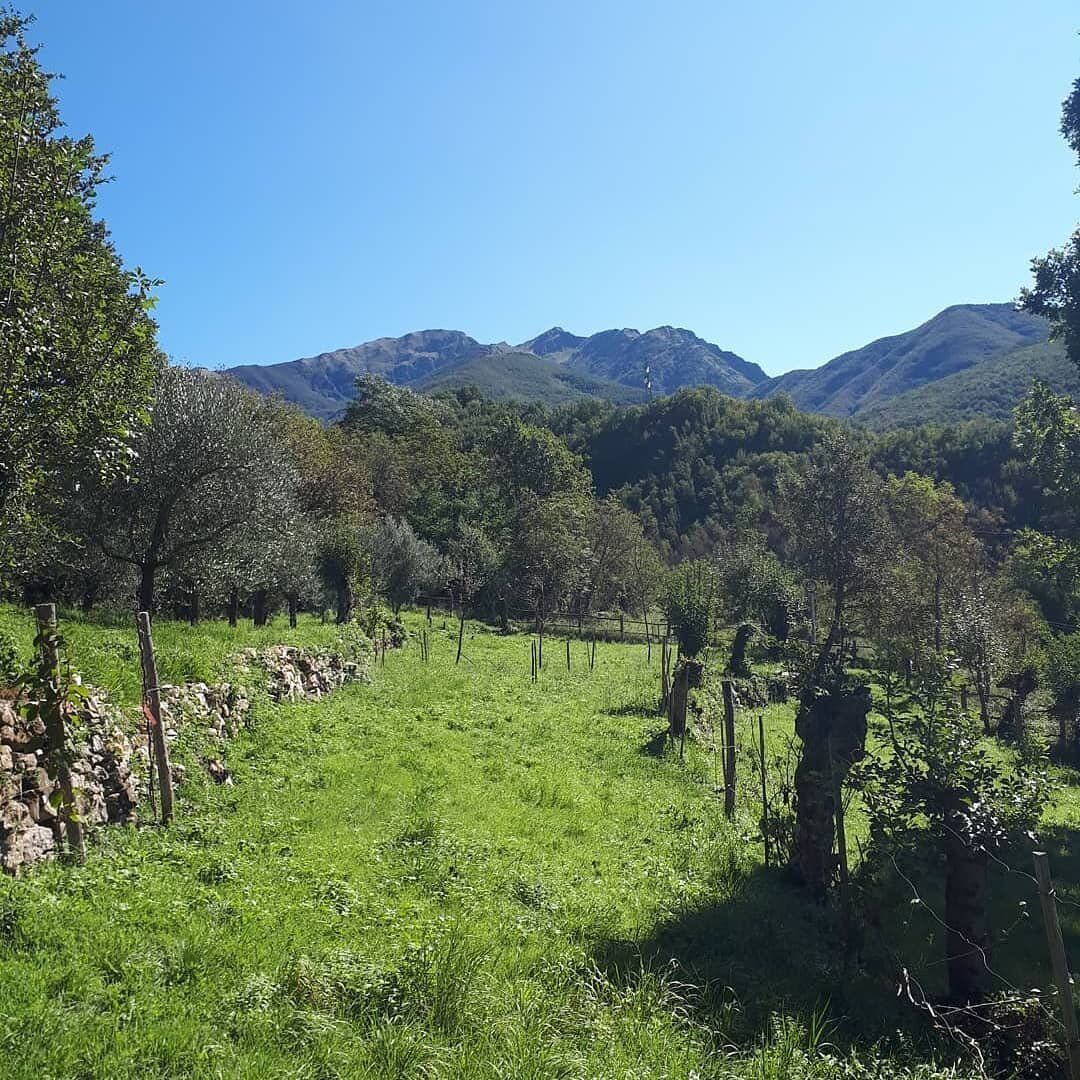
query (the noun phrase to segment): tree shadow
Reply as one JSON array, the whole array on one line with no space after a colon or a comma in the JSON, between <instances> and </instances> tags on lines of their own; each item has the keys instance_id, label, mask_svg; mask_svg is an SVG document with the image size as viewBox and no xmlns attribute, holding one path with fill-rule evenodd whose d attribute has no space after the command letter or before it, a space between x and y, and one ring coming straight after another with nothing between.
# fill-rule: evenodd
<instances>
[{"instance_id":1,"label":"tree shadow","mask_svg":"<svg viewBox=\"0 0 1080 1080\"><path fill-rule=\"evenodd\" d=\"M900 990L909 974L915 1000L938 1001L946 993L943 930L944 889L942 868L928 859L922 874L903 878L882 868L869 891L854 890L856 921L845 951L843 921L836 906L819 906L782 871L758 867L744 877L716 882L713 901L677 912L637 939L607 939L594 943L593 958L613 982L629 984L643 968L699 987L693 1006L697 1019L738 1042L754 1040L776 1014L807 1020L824 1009L835 1027L831 1039L841 1047L907 1039L926 1044L937 1043L928 1014ZM990 907L994 941L990 955L993 994L1010 994L1051 987L1051 973L1029 846L1000 853L990 867ZM1080 831L1059 826L1042 832L1039 842L1048 853L1059 899L1059 917L1071 971L1080 973Z\"/></svg>"},{"instance_id":2,"label":"tree shadow","mask_svg":"<svg viewBox=\"0 0 1080 1080\"><path fill-rule=\"evenodd\" d=\"M859 955L845 961L839 912L817 904L782 872L759 867L707 904L678 912L640 939L608 939L595 944L592 957L616 984L631 981L642 968L669 975L700 989L693 1003L698 1020L738 1041L753 1041L776 1014L807 1020L824 1010L835 1027L832 1039L841 1046L895 1037L900 1029L913 1036L924 1031L923 1022L914 1010L897 1001L895 971L868 964Z\"/></svg>"},{"instance_id":3,"label":"tree shadow","mask_svg":"<svg viewBox=\"0 0 1080 1080\"><path fill-rule=\"evenodd\" d=\"M640 748L640 752L645 755L656 758L660 758L664 757L669 737L668 730L665 728L650 736Z\"/></svg>"},{"instance_id":4,"label":"tree shadow","mask_svg":"<svg viewBox=\"0 0 1080 1080\"><path fill-rule=\"evenodd\" d=\"M616 718L637 717L645 718L656 715L657 710L656 701L654 699L645 701L629 701L617 706L607 708L603 710L604 715Z\"/></svg>"}]
</instances>

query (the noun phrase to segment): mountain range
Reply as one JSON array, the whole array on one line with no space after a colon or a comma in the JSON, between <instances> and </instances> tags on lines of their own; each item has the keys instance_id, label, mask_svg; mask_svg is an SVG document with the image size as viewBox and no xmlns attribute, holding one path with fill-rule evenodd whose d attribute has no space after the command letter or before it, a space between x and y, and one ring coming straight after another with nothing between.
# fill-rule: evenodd
<instances>
[{"instance_id":1,"label":"mountain range","mask_svg":"<svg viewBox=\"0 0 1080 1080\"><path fill-rule=\"evenodd\" d=\"M688 387L711 386L731 396L761 398L785 393L801 410L852 419L877 428L934 420L945 422L981 415L1006 418L1036 375L1069 392L1080 391L1080 380L1058 344L1048 342L1049 327L1045 320L1017 311L1012 304L970 304L950 306L913 330L876 340L816 367L769 378L759 366L684 329L664 325L651 330L613 329L582 337L556 326L520 344L484 344L457 330L427 330L374 341L286 363L233 367L227 372L260 392L277 394L323 420L339 416L353 396L356 377L370 373L423 393L474 387L491 398L539 401L553 406L593 397L628 405Z\"/></svg>"}]
</instances>

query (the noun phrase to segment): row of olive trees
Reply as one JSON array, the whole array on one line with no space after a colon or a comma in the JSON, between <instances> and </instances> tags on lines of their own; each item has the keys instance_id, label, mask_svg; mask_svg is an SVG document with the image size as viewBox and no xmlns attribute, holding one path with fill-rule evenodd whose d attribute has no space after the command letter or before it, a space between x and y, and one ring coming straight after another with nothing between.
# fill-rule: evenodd
<instances>
[{"instance_id":1,"label":"row of olive trees","mask_svg":"<svg viewBox=\"0 0 1080 1080\"><path fill-rule=\"evenodd\" d=\"M417 534L411 522L380 505L372 459L387 460L373 433L341 426L327 428L218 374L165 366L156 378L147 419L132 438L130 466L121 474L74 473L57 516L61 526L43 538L26 536L23 581L28 591L67 597L90 607L98 601L132 603L148 611L166 604L192 619L221 610L234 622L243 603L259 624L284 602L294 622L299 609L333 607L339 620L349 620L356 606L385 601L395 613L422 593L446 595L464 619L466 610L482 610L495 616L529 611L540 625L558 608L584 612L613 606L648 613L660 587L662 568L637 519L614 499L598 502L590 495L587 474L551 433L516 426L499 432L487 449L486 469L505 479L493 486L492 509L471 519L463 513L439 547Z\"/></svg>"}]
</instances>

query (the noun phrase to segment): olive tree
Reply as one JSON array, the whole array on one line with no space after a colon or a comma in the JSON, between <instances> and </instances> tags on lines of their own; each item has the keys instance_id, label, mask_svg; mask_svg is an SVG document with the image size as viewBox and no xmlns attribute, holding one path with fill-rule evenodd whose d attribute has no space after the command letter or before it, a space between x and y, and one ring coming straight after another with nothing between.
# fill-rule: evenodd
<instances>
[{"instance_id":1,"label":"olive tree","mask_svg":"<svg viewBox=\"0 0 1080 1080\"><path fill-rule=\"evenodd\" d=\"M110 559L133 566L138 572L137 602L140 609L152 610L158 573L219 553L241 538L248 541L279 529L292 512L295 473L282 436L282 408L226 377L204 371L170 367L161 371L155 386L149 422L134 442L135 453L129 473L93 489L79 501L82 531Z\"/></svg>"},{"instance_id":2,"label":"olive tree","mask_svg":"<svg viewBox=\"0 0 1080 1080\"><path fill-rule=\"evenodd\" d=\"M407 521L388 516L379 520L370 531L369 537L372 577L377 589L384 595L396 616L404 604L412 602L434 575L439 559L438 552L427 542L418 538Z\"/></svg>"},{"instance_id":3,"label":"olive tree","mask_svg":"<svg viewBox=\"0 0 1080 1080\"><path fill-rule=\"evenodd\" d=\"M870 696L868 689L848 678L845 672L843 641L852 610L880 587L888 541L880 481L870 470L866 457L843 431L829 432L806 469L784 482L786 523L797 557L809 578L824 583L831 608L829 632L803 667L795 727L803 746L795 775L797 831L794 869L813 896L822 900L833 884L837 813L842 812L842 785L850 767L864 755ZM841 873L846 865L846 852L841 850Z\"/></svg>"},{"instance_id":4,"label":"olive tree","mask_svg":"<svg viewBox=\"0 0 1080 1080\"><path fill-rule=\"evenodd\" d=\"M475 599L494 574L498 565L498 554L494 546L482 530L466 523L460 523L450 542L446 557L442 564L443 574L452 596L459 603L459 625L456 663L460 662L463 644L466 609Z\"/></svg>"}]
</instances>

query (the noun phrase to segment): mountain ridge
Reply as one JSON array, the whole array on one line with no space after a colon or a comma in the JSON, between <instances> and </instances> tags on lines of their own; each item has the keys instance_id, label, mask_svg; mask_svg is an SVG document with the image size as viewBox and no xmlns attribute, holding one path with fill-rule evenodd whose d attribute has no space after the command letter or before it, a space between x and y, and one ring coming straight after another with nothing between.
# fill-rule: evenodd
<instances>
[{"instance_id":1,"label":"mountain ridge","mask_svg":"<svg viewBox=\"0 0 1080 1080\"><path fill-rule=\"evenodd\" d=\"M763 397L785 392L801 410L857 419L860 411L970 368L996 356L1047 340L1050 326L1042 319L1016 310L1013 304L952 304L912 330L876 339L863 347L846 352L816 368L792 370L756 387L750 396Z\"/></svg>"},{"instance_id":2,"label":"mountain ridge","mask_svg":"<svg viewBox=\"0 0 1080 1080\"><path fill-rule=\"evenodd\" d=\"M338 417L354 395L356 377L369 373L423 393L476 387L487 396L557 405L592 397L628 404L695 386L711 386L735 398L762 398L785 393L799 409L876 425L913 422L922 413L938 416L967 415L982 408L996 416L1013 405L1030 381L1023 365L1029 362L1056 377L1064 377L1059 355L1038 350L1049 340L1049 324L1006 303L951 305L911 330L880 338L810 369L797 369L770 379L759 366L682 328L666 325L647 330L614 328L583 336L556 325L519 344L483 343L461 331L434 329L383 338L289 362L225 369L260 393L277 394L325 421ZM984 366L992 387L982 388L979 373Z\"/></svg>"},{"instance_id":3,"label":"mountain ridge","mask_svg":"<svg viewBox=\"0 0 1080 1080\"><path fill-rule=\"evenodd\" d=\"M375 374L397 385L430 392L446 384L451 374L485 358L513 357L517 385L532 385L547 403L561 403L569 386L575 396L593 396L623 401L647 397L650 378L653 392L663 394L690 385L711 385L740 398L768 378L758 366L683 329L667 326L645 331L624 328L581 337L556 326L515 347L503 342L485 345L461 331L441 330L416 331L397 338L380 338L359 345L273 365L241 365L224 371L259 392L275 393L323 419L335 419L353 397L355 379L362 374ZM521 356L534 357L540 377L530 380L521 368ZM502 396L489 364L483 375L488 386ZM552 363L566 369L562 376L550 369Z\"/></svg>"}]
</instances>

